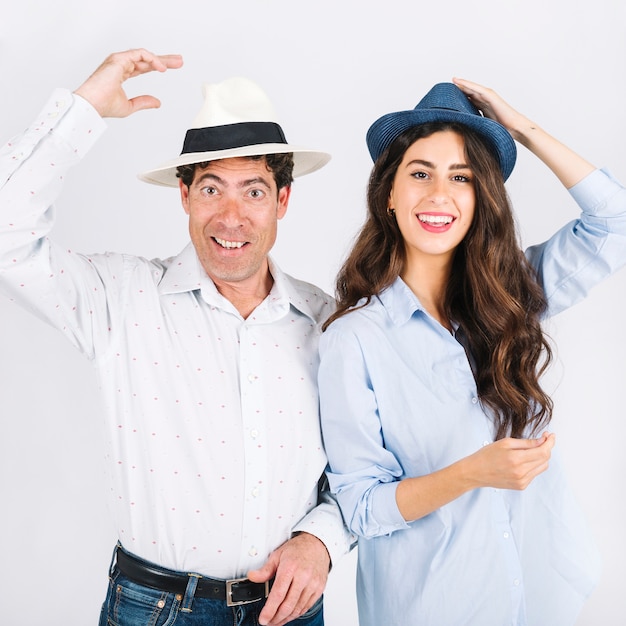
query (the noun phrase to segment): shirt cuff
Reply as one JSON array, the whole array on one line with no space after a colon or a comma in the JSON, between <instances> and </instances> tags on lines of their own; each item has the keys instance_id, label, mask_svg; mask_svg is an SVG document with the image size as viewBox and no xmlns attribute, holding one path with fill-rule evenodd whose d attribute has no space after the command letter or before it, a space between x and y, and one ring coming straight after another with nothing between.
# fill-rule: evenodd
<instances>
[{"instance_id":1,"label":"shirt cuff","mask_svg":"<svg viewBox=\"0 0 626 626\"><path fill-rule=\"evenodd\" d=\"M324 544L330 556L331 566L337 562L350 551L354 544L355 540L343 523L343 519L336 504L323 502L311 511L293 528L292 533L304 532L315 536Z\"/></svg>"},{"instance_id":2,"label":"shirt cuff","mask_svg":"<svg viewBox=\"0 0 626 626\"><path fill-rule=\"evenodd\" d=\"M56 89L38 115L25 132L7 143L1 150L3 167L1 167L0 180L7 180L18 167L33 154L42 141L51 136L59 139L65 146L69 148L76 159L81 158L97 140L106 128L105 122L88 102L66 89Z\"/></svg>"},{"instance_id":3,"label":"shirt cuff","mask_svg":"<svg viewBox=\"0 0 626 626\"><path fill-rule=\"evenodd\" d=\"M379 484L375 489L372 495L370 502L371 511L368 518L375 520L377 527L376 535L388 534L395 531L408 528L409 526L399 510L396 497L396 491L400 481L391 481L393 482Z\"/></svg>"},{"instance_id":4,"label":"shirt cuff","mask_svg":"<svg viewBox=\"0 0 626 626\"><path fill-rule=\"evenodd\" d=\"M54 103L55 109L51 110L49 114L54 115L58 109L62 111L63 115L54 128L54 134L64 140L68 145L72 146L77 156L81 158L89 151L106 129L106 123L91 104L83 98L66 90L59 89L55 91L49 105ZM55 100L57 93L59 98Z\"/></svg>"}]
</instances>

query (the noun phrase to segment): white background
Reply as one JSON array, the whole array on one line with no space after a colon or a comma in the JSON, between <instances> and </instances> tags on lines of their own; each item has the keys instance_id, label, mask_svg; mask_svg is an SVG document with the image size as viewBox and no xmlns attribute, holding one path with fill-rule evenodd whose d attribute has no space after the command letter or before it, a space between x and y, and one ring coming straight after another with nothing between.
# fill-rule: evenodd
<instances>
[{"instance_id":1,"label":"white background","mask_svg":"<svg viewBox=\"0 0 626 626\"><path fill-rule=\"evenodd\" d=\"M492 87L523 112L599 166L606 166L625 182L626 4L615 0L485 0L481 3L347 0L235 0L231 1L85 0L5 2L0 15L0 143L29 125L54 87L76 88L109 52L142 46L160 53L182 53L186 62L182 70L140 78L127 86L130 94L149 92L162 99L162 109L111 122L107 134L72 173L60 202L56 240L85 253L108 250L162 257L177 253L187 241L185 218L175 191L138 182L135 174L178 155L186 129L201 106L201 82L216 82L232 75L245 75L260 83L273 100L289 141L331 152L335 157L325 169L296 181L288 215L281 224L274 257L290 273L333 291L333 278L364 214L364 190L371 165L363 138L370 123L388 111L412 108L433 84L459 75ZM8 626L96 624L106 585L106 572L115 537L106 510L100 440L101 410L93 370L59 335L12 305L0 299L0 623ZM554 319L548 329L558 346L557 361L546 382L557 404L553 426L576 493L593 528L603 556L605 575L581 615L578 626L626 624L624 502L626 412L622 397L626 384L624 316L626 269L599 286L588 300ZM549 172L521 149L518 164L508 184L525 246L542 240L576 214L576 207ZM327 592L326 626L356 626L353 553L332 571Z\"/></svg>"}]
</instances>

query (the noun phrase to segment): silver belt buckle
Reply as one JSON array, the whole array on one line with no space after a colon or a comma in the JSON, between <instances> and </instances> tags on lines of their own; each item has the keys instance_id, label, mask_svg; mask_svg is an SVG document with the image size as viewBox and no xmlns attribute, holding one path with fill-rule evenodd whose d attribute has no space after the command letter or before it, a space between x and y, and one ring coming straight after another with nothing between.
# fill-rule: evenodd
<instances>
[{"instance_id":1,"label":"silver belt buckle","mask_svg":"<svg viewBox=\"0 0 626 626\"><path fill-rule=\"evenodd\" d=\"M256 602L262 598L258 598L236 601L232 599L233 591L233 586L244 581L253 582L248 579L244 577L244 578L226 580L226 602L228 607L244 605ZM267 598L269 594L269 580L264 583L265 588L263 597Z\"/></svg>"}]
</instances>

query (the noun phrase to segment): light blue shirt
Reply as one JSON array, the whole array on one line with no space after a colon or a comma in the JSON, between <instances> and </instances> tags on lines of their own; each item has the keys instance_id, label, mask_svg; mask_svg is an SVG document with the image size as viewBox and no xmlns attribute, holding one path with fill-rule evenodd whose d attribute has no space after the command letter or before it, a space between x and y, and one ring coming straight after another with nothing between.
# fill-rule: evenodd
<instances>
[{"instance_id":1,"label":"light blue shirt","mask_svg":"<svg viewBox=\"0 0 626 626\"><path fill-rule=\"evenodd\" d=\"M567 486L557 452L553 455L550 467L523 492L489 488L475 489L419 520L407 523L399 512L394 495L400 479L429 474L471 454L494 440L493 424L478 399L476 385L462 344L425 311L417 298L400 278L366 307L340 318L322 335L319 379L324 440L330 464L329 479L350 529L359 536L357 588L361 626L523 626L571 626L599 576L599 559L579 510ZM600 169L595 171L570 191L583 210L581 217L560 230L548 241L526 252L539 274L549 301L549 314L555 314L583 298L589 289L626 262L626 190Z\"/></svg>"}]
</instances>

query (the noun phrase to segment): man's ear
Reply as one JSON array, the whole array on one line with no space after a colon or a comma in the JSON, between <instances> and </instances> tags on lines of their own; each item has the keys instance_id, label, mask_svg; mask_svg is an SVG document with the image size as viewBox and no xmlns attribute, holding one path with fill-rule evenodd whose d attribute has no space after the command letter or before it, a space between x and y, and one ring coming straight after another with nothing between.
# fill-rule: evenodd
<instances>
[{"instance_id":1,"label":"man's ear","mask_svg":"<svg viewBox=\"0 0 626 626\"><path fill-rule=\"evenodd\" d=\"M287 186L280 189L278 195L277 217L280 221L286 214L290 197L291 191L291 186Z\"/></svg>"},{"instance_id":2,"label":"man's ear","mask_svg":"<svg viewBox=\"0 0 626 626\"><path fill-rule=\"evenodd\" d=\"M179 178L179 187L181 198L181 203L184 209L186 214L189 215L190 211L189 206L189 187Z\"/></svg>"}]
</instances>

